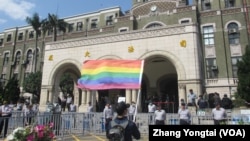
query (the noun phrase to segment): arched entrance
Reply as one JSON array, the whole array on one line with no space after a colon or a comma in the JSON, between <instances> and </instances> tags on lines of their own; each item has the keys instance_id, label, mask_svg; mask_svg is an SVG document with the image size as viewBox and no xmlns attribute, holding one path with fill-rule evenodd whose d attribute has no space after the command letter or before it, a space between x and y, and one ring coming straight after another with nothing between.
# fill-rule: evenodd
<instances>
[{"instance_id":1,"label":"arched entrance","mask_svg":"<svg viewBox=\"0 0 250 141\"><path fill-rule=\"evenodd\" d=\"M78 106L80 105L81 101L81 95L79 95L79 89L77 87L77 81L80 76L81 76L80 73L79 69L77 68L75 64L66 62L64 63L63 63L59 66L58 67L55 71L53 75L52 88L52 95L54 95L50 98L52 102L56 102L58 101L58 97L61 92L62 92L59 85L60 83L61 78L65 73L70 74L70 76L73 80L74 86L72 94L74 104Z\"/></svg>"},{"instance_id":2,"label":"arched entrance","mask_svg":"<svg viewBox=\"0 0 250 141\"><path fill-rule=\"evenodd\" d=\"M169 113L177 112L178 108L178 103L179 99L178 94L178 77L176 69L173 63L165 57L163 56L152 56L148 58L147 58L145 62L144 73L142 81L142 98L141 96L143 111L144 112L148 110L145 110L147 99L156 103L159 102L164 102L166 103L161 103L162 107Z\"/></svg>"},{"instance_id":3,"label":"arched entrance","mask_svg":"<svg viewBox=\"0 0 250 141\"><path fill-rule=\"evenodd\" d=\"M167 103L165 104L163 104L165 110L169 113L177 112L178 106L178 90L177 79L177 75L175 74L168 74L159 79L158 83L159 83L158 85L160 93L160 101L165 102Z\"/></svg>"},{"instance_id":4,"label":"arched entrance","mask_svg":"<svg viewBox=\"0 0 250 141\"><path fill-rule=\"evenodd\" d=\"M110 89L108 90L98 90L98 94L97 98L98 96L97 103L98 101L97 106L98 107L97 110L99 112L103 112L104 109L106 104L108 103L111 104L114 109L113 109L115 112L115 108L114 108L118 101L118 97L125 97L125 89Z\"/></svg>"}]
</instances>

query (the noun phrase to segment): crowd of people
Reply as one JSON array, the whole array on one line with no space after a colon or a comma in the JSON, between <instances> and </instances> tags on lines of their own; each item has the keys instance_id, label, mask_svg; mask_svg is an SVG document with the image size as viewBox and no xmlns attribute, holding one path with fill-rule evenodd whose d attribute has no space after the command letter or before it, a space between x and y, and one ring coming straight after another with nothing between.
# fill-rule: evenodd
<instances>
[{"instance_id":1,"label":"crowd of people","mask_svg":"<svg viewBox=\"0 0 250 141\"><path fill-rule=\"evenodd\" d=\"M13 111L20 111L23 118L23 125L26 126L31 124L33 118L38 112L39 111L37 102L32 103L32 105L28 100L24 101L20 100L15 104L14 104L11 102L5 101L4 100L2 105L0 105L0 135L2 135L2 130L3 132L3 137L6 137L8 128L9 120L9 119L12 115Z\"/></svg>"}]
</instances>

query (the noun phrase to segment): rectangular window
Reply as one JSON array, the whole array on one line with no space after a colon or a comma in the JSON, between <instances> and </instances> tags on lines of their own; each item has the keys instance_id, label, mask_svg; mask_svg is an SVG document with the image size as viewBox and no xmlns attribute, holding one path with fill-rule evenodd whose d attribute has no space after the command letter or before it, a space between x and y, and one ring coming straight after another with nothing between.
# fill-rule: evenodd
<instances>
[{"instance_id":1,"label":"rectangular window","mask_svg":"<svg viewBox=\"0 0 250 141\"><path fill-rule=\"evenodd\" d=\"M78 22L77 25L77 31L81 31L83 26L82 22Z\"/></svg>"},{"instance_id":2,"label":"rectangular window","mask_svg":"<svg viewBox=\"0 0 250 141\"><path fill-rule=\"evenodd\" d=\"M124 32L128 31L128 29L120 29L119 32Z\"/></svg>"},{"instance_id":3,"label":"rectangular window","mask_svg":"<svg viewBox=\"0 0 250 141\"><path fill-rule=\"evenodd\" d=\"M0 41L0 46L4 45L3 44L3 38L1 38Z\"/></svg>"},{"instance_id":4,"label":"rectangular window","mask_svg":"<svg viewBox=\"0 0 250 141\"><path fill-rule=\"evenodd\" d=\"M231 62L232 60L232 69L233 77L236 78L238 77L237 72L238 71L237 62L242 60L242 58L240 57L232 57L231 60L232 58Z\"/></svg>"},{"instance_id":5,"label":"rectangular window","mask_svg":"<svg viewBox=\"0 0 250 141\"><path fill-rule=\"evenodd\" d=\"M217 78L218 76L218 70L216 62L216 58L207 58L206 60L206 64L207 78L209 79L213 78Z\"/></svg>"},{"instance_id":6,"label":"rectangular window","mask_svg":"<svg viewBox=\"0 0 250 141\"><path fill-rule=\"evenodd\" d=\"M11 38L11 34L8 34L7 38L7 42L10 42L12 37Z\"/></svg>"},{"instance_id":7,"label":"rectangular window","mask_svg":"<svg viewBox=\"0 0 250 141\"><path fill-rule=\"evenodd\" d=\"M203 29L203 37L204 45L214 45L214 31L213 26L204 26Z\"/></svg>"},{"instance_id":8,"label":"rectangular window","mask_svg":"<svg viewBox=\"0 0 250 141\"><path fill-rule=\"evenodd\" d=\"M91 22L91 29L97 28L97 19L92 19Z\"/></svg>"},{"instance_id":9,"label":"rectangular window","mask_svg":"<svg viewBox=\"0 0 250 141\"><path fill-rule=\"evenodd\" d=\"M9 62L10 53L8 52L4 54L4 59L3 66L7 66Z\"/></svg>"},{"instance_id":10,"label":"rectangular window","mask_svg":"<svg viewBox=\"0 0 250 141\"><path fill-rule=\"evenodd\" d=\"M109 16L107 16L106 19L106 26L112 25L113 23L113 15Z\"/></svg>"},{"instance_id":11,"label":"rectangular window","mask_svg":"<svg viewBox=\"0 0 250 141\"><path fill-rule=\"evenodd\" d=\"M229 33L228 35L229 39L229 43L230 45L235 44L239 44L239 37L240 37L239 33L235 32L236 33Z\"/></svg>"},{"instance_id":12,"label":"rectangular window","mask_svg":"<svg viewBox=\"0 0 250 141\"><path fill-rule=\"evenodd\" d=\"M69 34L71 32L73 32L74 28L74 23L72 23L68 25L68 30Z\"/></svg>"},{"instance_id":13,"label":"rectangular window","mask_svg":"<svg viewBox=\"0 0 250 141\"><path fill-rule=\"evenodd\" d=\"M18 80L18 73L14 73L13 77Z\"/></svg>"},{"instance_id":14,"label":"rectangular window","mask_svg":"<svg viewBox=\"0 0 250 141\"><path fill-rule=\"evenodd\" d=\"M18 36L18 40L23 40L23 33L19 33Z\"/></svg>"},{"instance_id":15,"label":"rectangular window","mask_svg":"<svg viewBox=\"0 0 250 141\"><path fill-rule=\"evenodd\" d=\"M29 39L35 38L34 37L34 31L30 31L29 34Z\"/></svg>"},{"instance_id":16,"label":"rectangular window","mask_svg":"<svg viewBox=\"0 0 250 141\"><path fill-rule=\"evenodd\" d=\"M225 6L226 8L235 7L235 0L225 0Z\"/></svg>"},{"instance_id":17,"label":"rectangular window","mask_svg":"<svg viewBox=\"0 0 250 141\"><path fill-rule=\"evenodd\" d=\"M188 20L183 20L182 19L181 24L186 24L191 22Z\"/></svg>"},{"instance_id":18,"label":"rectangular window","mask_svg":"<svg viewBox=\"0 0 250 141\"><path fill-rule=\"evenodd\" d=\"M2 83L1 81L2 85L6 85L5 84L7 80L6 79L6 74L1 74L1 77L2 81L1 79Z\"/></svg>"},{"instance_id":19,"label":"rectangular window","mask_svg":"<svg viewBox=\"0 0 250 141\"><path fill-rule=\"evenodd\" d=\"M26 72L24 75L24 78L27 78L28 77L30 73Z\"/></svg>"},{"instance_id":20,"label":"rectangular window","mask_svg":"<svg viewBox=\"0 0 250 141\"><path fill-rule=\"evenodd\" d=\"M210 10L211 8L211 4L210 0L202 0L202 9L205 10Z\"/></svg>"}]
</instances>

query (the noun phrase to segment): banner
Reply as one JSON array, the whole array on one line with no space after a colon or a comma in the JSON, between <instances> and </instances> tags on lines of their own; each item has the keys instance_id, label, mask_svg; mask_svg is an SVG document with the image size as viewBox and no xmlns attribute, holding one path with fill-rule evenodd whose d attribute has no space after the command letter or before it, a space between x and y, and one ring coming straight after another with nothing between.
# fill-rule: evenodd
<instances>
[{"instance_id":1,"label":"banner","mask_svg":"<svg viewBox=\"0 0 250 141\"><path fill-rule=\"evenodd\" d=\"M81 73L81 77L78 81L78 87L82 89L96 90L115 89L140 89L141 84L141 80L143 69L143 65L144 61L142 60L89 60L84 62L82 68Z\"/></svg>"}]
</instances>

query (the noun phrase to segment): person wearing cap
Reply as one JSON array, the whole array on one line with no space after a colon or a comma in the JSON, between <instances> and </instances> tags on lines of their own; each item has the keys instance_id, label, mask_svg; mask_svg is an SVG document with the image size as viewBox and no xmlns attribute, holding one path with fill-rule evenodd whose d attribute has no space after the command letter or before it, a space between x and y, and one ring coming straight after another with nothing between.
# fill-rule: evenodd
<instances>
[{"instance_id":1,"label":"person wearing cap","mask_svg":"<svg viewBox=\"0 0 250 141\"><path fill-rule=\"evenodd\" d=\"M214 125L218 125L225 124L225 120L227 116L225 109L220 106L220 103L215 103L216 107L212 109L212 114L214 121Z\"/></svg>"},{"instance_id":2,"label":"person wearing cap","mask_svg":"<svg viewBox=\"0 0 250 141\"><path fill-rule=\"evenodd\" d=\"M106 133L106 137L108 137L109 124L112 120L113 116L113 111L110 104L106 104L106 106L103 111L103 116L105 120L105 125Z\"/></svg>"},{"instance_id":3,"label":"person wearing cap","mask_svg":"<svg viewBox=\"0 0 250 141\"><path fill-rule=\"evenodd\" d=\"M154 114L155 118L155 125L165 125L166 114L165 110L162 109L160 104L159 106L158 104L157 109Z\"/></svg>"},{"instance_id":4,"label":"person wearing cap","mask_svg":"<svg viewBox=\"0 0 250 141\"><path fill-rule=\"evenodd\" d=\"M113 122L115 122L117 124L123 124L123 123L128 121L128 124L125 129L124 136L124 140L127 141L132 141L132 137L136 139L137 140L139 140L141 137L140 131L139 130L135 123L127 118L128 109L130 105L125 103L125 102L121 101L123 102L119 102L116 106L116 109L117 115L114 119ZM109 123L109 130L111 127L111 123Z\"/></svg>"},{"instance_id":5,"label":"person wearing cap","mask_svg":"<svg viewBox=\"0 0 250 141\"><path fill-rule=\"evenodd\" d=\"M181 103L181 107L178 111L178 113L180 121L180 125L190 125L190 121L191 117L190 111L186 108L186 104L185 103Z\"/></svg>"},{"instance_id":6,"label":"person wearing cap","mask_svg":"<svg viewBox=\"0 0 250 141\"><path fill-rule=\"evenodd\" d=\"M2 106L0 108L3 120L0 122L0 135L1 135L3 127L4 127L4 137L6 137L7 133L8 125L9 117L11 117L11 113L12 111L11 106L10 108L7 101L4 101Z\"/></svg>"}]
</instances>

